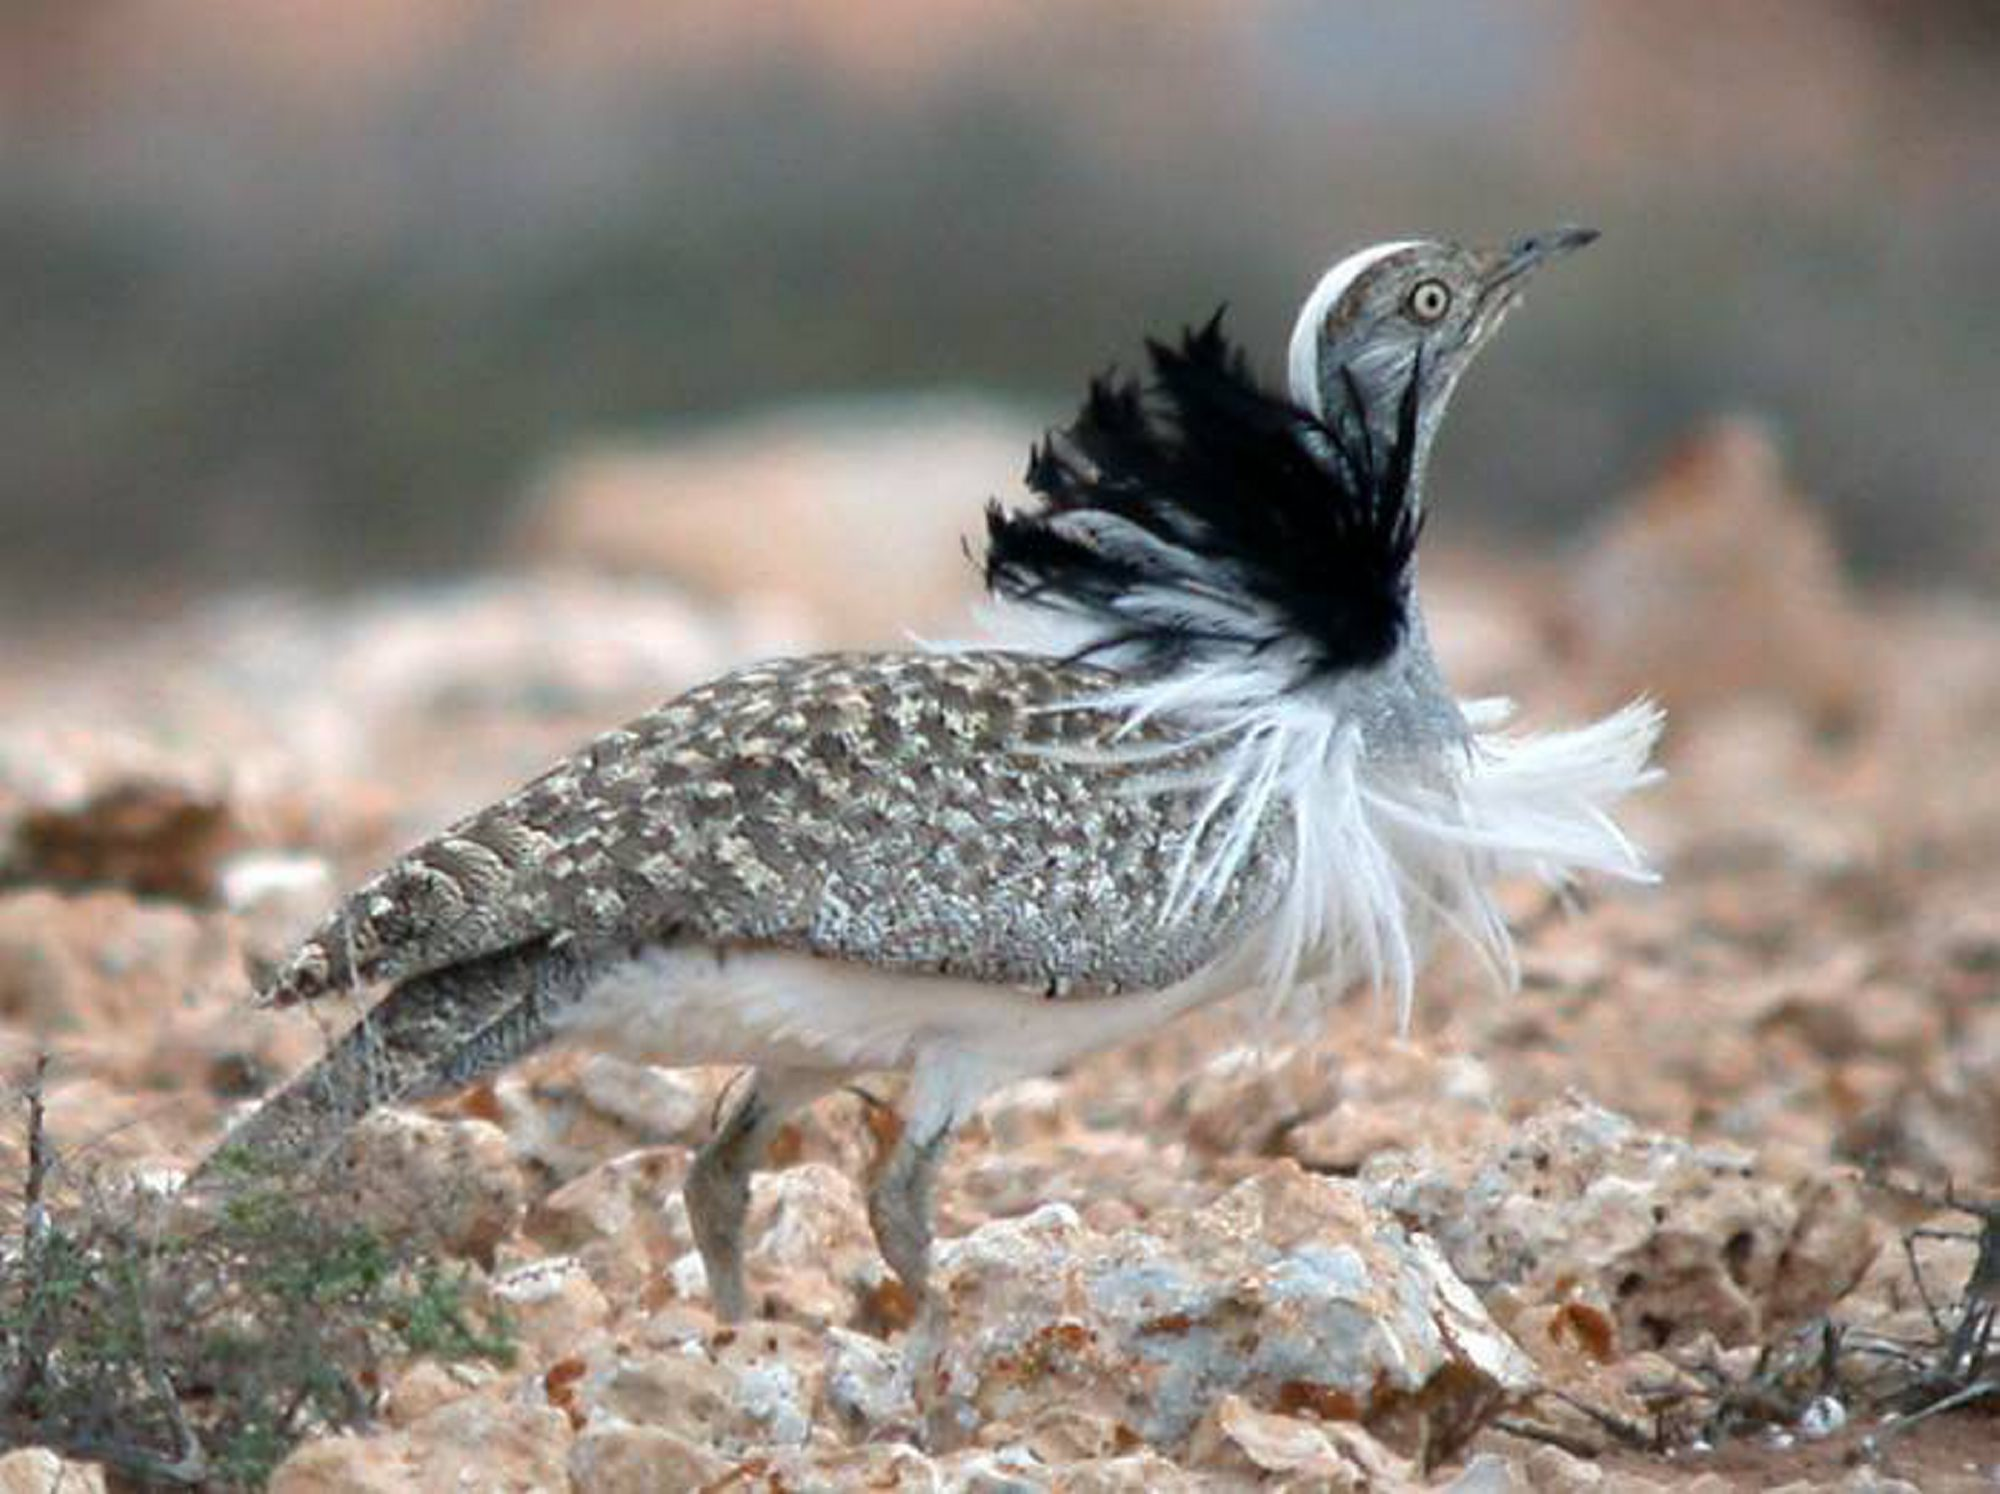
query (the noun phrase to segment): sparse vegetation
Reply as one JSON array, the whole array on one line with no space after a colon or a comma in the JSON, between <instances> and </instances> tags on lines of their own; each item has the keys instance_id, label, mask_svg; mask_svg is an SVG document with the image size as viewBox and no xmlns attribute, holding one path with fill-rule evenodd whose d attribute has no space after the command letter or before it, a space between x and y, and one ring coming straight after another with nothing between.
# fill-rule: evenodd
<instances>
[{"instance_id":1,"label":"sparse vegetation","mask_svg":"<svg viewBox=\"0 0 2000 1494\"><path fill-rule=\"evenodd\" d=\"M49 1143L42 1114L43 1061L24 1089L28 1160L23 1187L5 1202L7 1242L0 1254L0 1441L36 1444L110 1465L151 1483L256 1487L301 1436L367 1423L389 1366L410 1357L509 1359L507 1324L477 1298L469 1275L356 1225L326 1216L308 1183L236 1160L215 1200L197 1201L71 1172Z\"/></svg>"},{"instance_id":2,"label":"sparse vegetation","mask_svg":"<svg viewBox=\"0 0 2000 1494\"><path fill-rule=\"evenodd\" d=\"M1606 1444L1655 1455L1758 1434L1821 1439L1855 1427L1849 1461L1871 1463L1914 1427L1937 1415L2000 1401L2000 1347L1994 1331L2000 1309L2000 1202L1967 1200L1948 1188L1940 1197L1914 1196L1911 1201L1970 1218L1974 1227L1958 1231L1918 1226L1902 1233L1901 1249L1914 1293L1923 1304L1927 1329L1911 1336L1823 1317L1759 1349L1749 1364L1732 1366L1711 1351L1684 1359L1676 1376L1641 1389L1651 1415L1640 1421L1568 1395L1545 1396L1546 1417L1502 1423L1512 1434L1594 1457ZM1954 1298L1941 1302L1917 1246L1924 1239L1960 1240L1973 1247L1972 1265Z\"/></svg>"}]
</instances>

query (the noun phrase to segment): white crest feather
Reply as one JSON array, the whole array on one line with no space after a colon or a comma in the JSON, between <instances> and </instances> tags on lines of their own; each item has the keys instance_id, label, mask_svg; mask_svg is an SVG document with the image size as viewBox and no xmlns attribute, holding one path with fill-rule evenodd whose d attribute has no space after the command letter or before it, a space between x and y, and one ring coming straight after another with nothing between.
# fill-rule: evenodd
<instances>
[{"instance_id":1,"label":"white crest feather","mask_svg":"<svg viewBox=\"0 0 2000 1494\"><path fill-rule=\"evenodd\" d=\"M1324 417L1318 384L1319 336L1324 321L1338 300L1364 271L1395 252L1417 246L1421 240L1404 240L1377 244L1352 253L1326 271L1307 298L1292 328L1288 352L1288 386L1291 399L1316 415Z\"/></svg>"}]
</instances>

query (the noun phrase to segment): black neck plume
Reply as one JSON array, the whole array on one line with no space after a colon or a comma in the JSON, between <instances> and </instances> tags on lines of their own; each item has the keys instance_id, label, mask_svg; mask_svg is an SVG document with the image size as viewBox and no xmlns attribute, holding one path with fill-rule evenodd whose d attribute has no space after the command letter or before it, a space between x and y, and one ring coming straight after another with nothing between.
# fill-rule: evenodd
<instances>
[{"instance_id":1,"label":"black neck plume","mask_svg":"<svg viewBox=\"0 0 2000 1494\"><path fill-rule=\"evenodd\" d=\"M1151 387L1107 375L1094 380L1076 421L1035 448L1026 477L1040 504L1017 513L989 504L986 582L996 596L1074 614L1098 629L1085 654L1115 654L1166 669L1235 652L1287 668L1295 685L1380 663L1395 651L1409 627L1413 562L1422 510L1413 490L1421 366L1411 371L1386 444L1372 435L1352 379L1325 420L1261 386L1221 330L1221 312L1174 347L1150 340Z\"/></svg>"}]
</instances>

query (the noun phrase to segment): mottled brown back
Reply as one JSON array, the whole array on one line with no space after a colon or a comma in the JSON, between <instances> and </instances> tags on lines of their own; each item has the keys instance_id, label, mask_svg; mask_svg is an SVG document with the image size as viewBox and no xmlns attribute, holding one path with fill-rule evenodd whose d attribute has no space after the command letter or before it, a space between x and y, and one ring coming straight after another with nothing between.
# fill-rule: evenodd
<instances>
[{"instance_id":1,"label":"mottled brown back","mask_svg":"<svg viewBox=\"0 0 2000 1494\"><path fill-rule=\"evenodd\" d=\"M1091 708L1053 709L1111 686L1110 674L1041 657L988 650L954 654L827 655L754 666L703 686L597 740L518 791L420 846L357 891L313 935L265 993L279 1005L355 985L404 979L541 939L572 934L589 942L754 944L1065 993L1165 987L1215 958L1272 897L1285 854L1278 832L1267 828L1247 868L1215 906L1164 928L1167 887L1198 807L1194 794L1146 789L1131 766L1077 763L1058 754L1104 746L1116 721ZM1171 727L1157 725L1125 737L1125 743L1171 741Z\"/></svg>"}]
</instances>

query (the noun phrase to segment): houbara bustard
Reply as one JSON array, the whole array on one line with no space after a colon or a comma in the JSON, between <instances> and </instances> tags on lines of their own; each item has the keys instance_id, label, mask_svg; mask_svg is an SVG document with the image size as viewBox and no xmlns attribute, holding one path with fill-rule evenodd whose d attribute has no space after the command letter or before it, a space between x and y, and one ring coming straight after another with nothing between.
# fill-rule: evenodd
<instances>
[{"instance_id":1,"label":"houbara bustard","mask_svg":"<svg viewBox=\"0 0 2000 1494\"><path fill-rule=\"evenodd\" d=\"M1503 732L1504 704L1456 702L1438 672L1414 587L1426 459L1454 388L1539 267L1596 236L1567 228L1494 249L1402 240L1347 255L1317 283L1290 338L1288 396L1261 387L1215 321L1151 352L1151 386L1100 378L1075 422L1033 452L1028 509L988 508L985 575L1010 641L991 646L780 659L730 673L613 732L406 855L340 904L262 993L275 1006L373 986L388 992L320 1062L242 1121L223 1144L293 1165L322 1157L367 1110L456 1088L552 1040L571 1037L665 1066L740 1064L754 1069L685 1180L690 1222L720 1315L746 1311L740 1241L752 1172L785 1114L863 1072L909 1070L903 1129L871 1189L868 1212L884 1256L921 1303L930 1251L930 1184L952 1131L992 1089L1142 1034L1199 1005L1242 992L1272 1019L1309 1017L1357 982L1393 990L1404 1013L1433 936L1452 929L1510 975L1512 942L1488 888L1504 873L1646 875L1607 809L1646 779L1659 715L1641 703L1582 729L1532 737Z\"/></svg>"}]
</instances>

